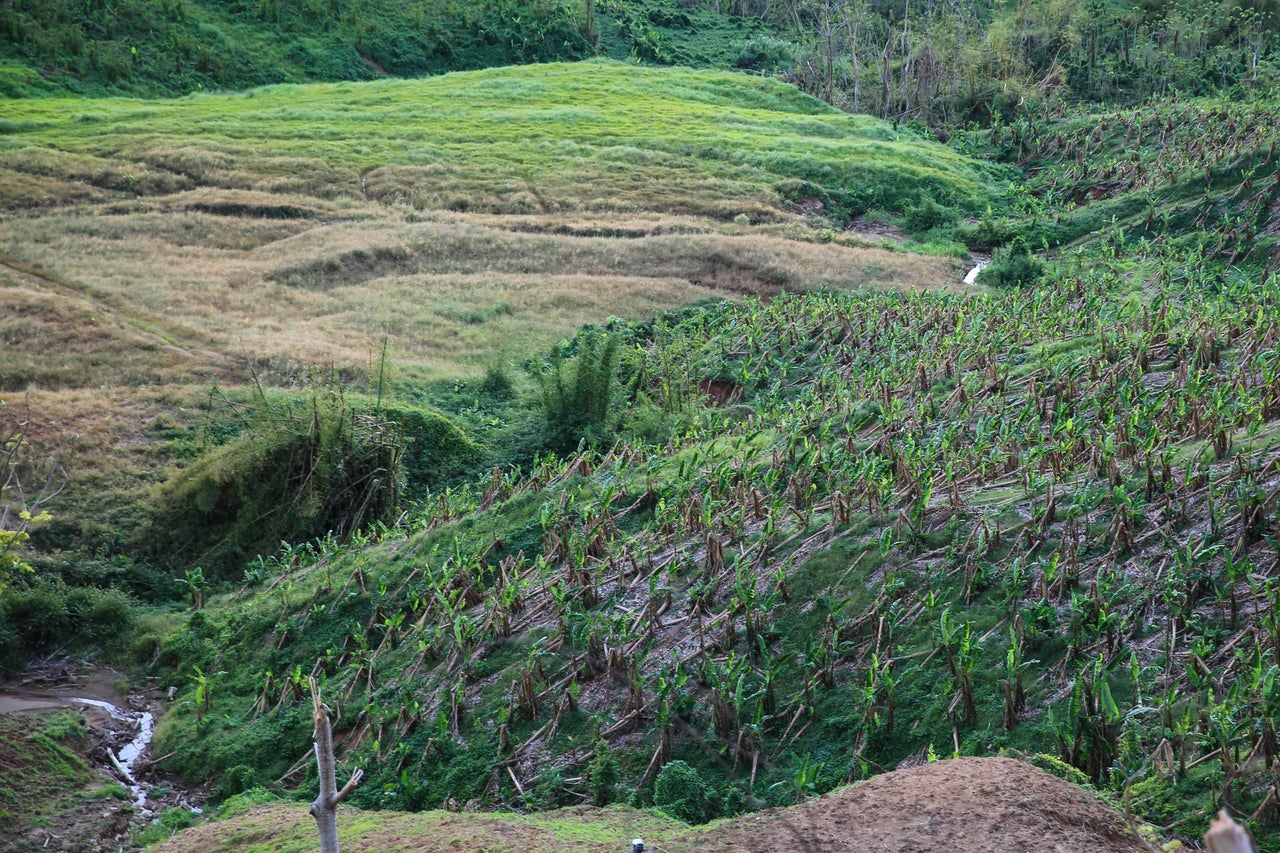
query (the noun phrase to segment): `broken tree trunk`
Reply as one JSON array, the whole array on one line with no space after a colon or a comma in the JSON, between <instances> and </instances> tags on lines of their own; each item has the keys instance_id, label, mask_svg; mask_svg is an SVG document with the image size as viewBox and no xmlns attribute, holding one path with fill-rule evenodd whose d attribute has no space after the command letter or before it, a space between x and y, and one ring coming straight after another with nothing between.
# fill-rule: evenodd
<instances>
[{"instance_id":1,"label":"broken tree trunk","mask_svg":"<svg viewBox=\"0 0 1280 853\"><path fill-rule=\"evenodd\" d=\"M310 813L316 820L321 838L321 853L339 853L336 813L337 806L356 788L364 773L358 768L339 792L336 787L335 761L331 726L328 717L328 710L323 703L315 678L310 678L309 685L313 701L314 743L319 779L319 795L310 807Z\"/></svg>"},{"instance_id":2,"label":"broken tree trunk","mask_svg":"<svg viewBox=\"0 0 1280 853\"><path fill-rule=\"evenodd\" d=\"M1209 829L1205 836L1206 847L1209 853L1254 853L1255 849L1246 830L1234 821L1223 809L1212 821Z\"/></svg>"}]
</instances>

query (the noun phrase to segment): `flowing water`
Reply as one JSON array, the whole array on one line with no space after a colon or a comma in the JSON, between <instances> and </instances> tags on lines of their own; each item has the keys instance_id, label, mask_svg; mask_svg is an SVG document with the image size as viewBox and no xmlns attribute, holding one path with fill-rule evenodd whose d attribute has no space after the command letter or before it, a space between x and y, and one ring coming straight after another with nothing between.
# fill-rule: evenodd
<instances>
[{"instance_id":1,"label":"flowing water","mask_svg":"<svg viewBox=\"0 0 1280 853\"><path fill-rule=\"evenodd\" d=\"M154 733L154 715L148 711L125 711L110 703L86 698L70 698L71 702L93 706L105 710L113 719L128 723L131 727L136 726L139 731L131 742L123 747L116 754L107 749L108 755L117 771L127 785L133 796L135 804L140 811L146 807L148 787L137 780L133 773L135 765L149 746Z\"/></svg>"},{"instance_id":2,"label":"flowing water","mask_svg":"<svg viewBox=\"0 0 1280 853\"><path fill-rule=\"evenodd\" d=\"M965 276L963 280L965 285L972 285L976 283L977 277L981 271L989 265L990 260L978 260L976 264Z\"/></svg>"}]
</instances>

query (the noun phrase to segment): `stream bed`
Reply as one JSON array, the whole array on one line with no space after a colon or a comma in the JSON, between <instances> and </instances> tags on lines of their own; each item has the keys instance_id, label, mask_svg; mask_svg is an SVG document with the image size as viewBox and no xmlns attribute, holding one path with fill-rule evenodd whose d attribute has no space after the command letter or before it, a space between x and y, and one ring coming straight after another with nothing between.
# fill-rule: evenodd
<instances>
[{"instance_id":1,"label":"stream bed","mask_svg":"<svg viewBox=\"0 0 1280 853\"><path fill-rule=\"evenodd\" d=\"M112 719L127 724L131 729L136 728L138 732L129 743L114 752L108 745L106 752L120 780L130 789L136 809L144 815L152 810L147 809L149 786L140 782L133 773L139 760L149 747L155 728L155 717L150 711L123 710L110 703L89 698L72 697L67 701L99 708L107 712Z\"/></svg>"}]
</instances>

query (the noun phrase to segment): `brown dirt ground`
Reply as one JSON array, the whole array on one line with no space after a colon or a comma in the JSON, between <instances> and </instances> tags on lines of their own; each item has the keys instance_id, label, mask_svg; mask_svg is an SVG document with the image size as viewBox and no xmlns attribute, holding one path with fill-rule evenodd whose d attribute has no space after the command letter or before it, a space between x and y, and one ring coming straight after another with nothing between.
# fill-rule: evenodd
<instances>
[{"instance_id":1,"label":"brown dirt ground","mask_svg":"<svg viewBox=\"0 0 1280 853\"><path fill-rule=\"evenodd\" d=\"M869 851L976 853L1126 853L1148 850L1117 813L1095 795L1022 762L1006 758L958 758L891 772L791 809L766 811L713 829L703 835L697 849L737 851L741 853Z\"/></svg>"},{"instance_id":2,"label":"brown dirt ground","mask_svg":"<svg viewBox=\"0 0 1280 853\"><path fill-rule=\"evenodd\" d=\"M864 851L979 853L1138 853L1149 849L1128 829L1123 819L1097 796L1020 761L1004 758L963 758L898 770L789 809L775 809L690 830L657 816L616 807L605 810L582 808L527 817L436 812L411 815L396 813L363 813L345 808L339 819L344 851L392 850L416 853L459 850L552 853L571 850L604 853L627 850L629 837L641 834L656 853L730 850L739 853L815 853ZM214 853L218 851L298 851L312 849L315 827L302 805L270 805L177 835L151 853Z\"/></svg>"}]
</instances>

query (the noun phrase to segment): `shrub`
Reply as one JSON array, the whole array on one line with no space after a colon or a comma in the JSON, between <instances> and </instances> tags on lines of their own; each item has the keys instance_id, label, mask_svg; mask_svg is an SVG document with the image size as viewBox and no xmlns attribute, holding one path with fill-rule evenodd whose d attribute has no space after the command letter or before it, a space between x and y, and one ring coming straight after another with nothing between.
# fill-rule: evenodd
<instances>
[{"instance_id":1,"label":"shrub","mask_svg":"<svg viewBox=\"0 0 1280 853\"><path fill-rule=\"evenodd\" d=\"M59 580L41 578L30 584L11 587L0 593L0 668L9 668L18 663L23 654L37 653L53 644L69 648L113 644L127 636L137 617L131 598L118 590L66 585Z\"/></svg>"},{"instance_id":2,"label":"shrub","mask_svg":"<svg viewBox=\"0 0 1280 853\"><path fill-rule=\"evenodd\" d=\"M926 196L917 204L908 208L904 214L904 225L908 231L919 234L937 228L953 224L957 221L958 215L954 209L940 204L931 198Z\"/></svg>"},{"instance_id":3,"label":"shrub","mask_svg":"<svg viewBox=\"0 0 1280 853\"><path fill-rule=\"evenodd\" d=\"M487 370L479 385L479 392L495 400L505 401L514 396L514 387L510 378L502 368L495 365L490 365Z\"/></svg>"},{"instance_id":4,"label":"shrub","mask_svg":"<svg viewBox=\"0 0 1280 853\"><path fill-rule=\"evenodd\" d=\"M658 808L672 816L691 824L705 823L714 817L707 785L695 768L682 761L674 760L665 765L656 778L655 785L654 802Z\"/></svg>"},{"instance_id":5,"label":"shrub","mask_svg":"<svg viewBox=\"0 0 1280 853\"><path fill-rule=\"evenodd\" d=\"M339 388L314 385L310 397L293 405L272 403L261 396L246 430L236 441L210 451L162 485L153 499L154 515L144 543L156 556L172 562L201 563L213 581L226 576L231 568L257 554L273 552L281 541L302 541L333 532L344 536L372 522L393 520L400 496L401 462L405 428L383 412L360 412L348 404ZM415 428L428 432L429 419L423 417Z\"/></svg>"},{"instance_id":6,"label":"shrub","mask_svg":"<svg viewBox=\"0 0 1280 853\"><path fill-rule=\"evenodd\" d=\"M600 738L595 745L595 756L588 766L588 781L594 805L601 807L611 804L616 799L616 788L620 774L620 767L607 742Z\"/></svg>"},{"instance_id":7,"label":"shrub","mask_svg":"<svg viewBox=\"0 0 1280 853\"><path fill-rule=\"evenodd\" d=\"M95 642L104 643L118 639L128 634L136 620L136 613L132 603L128 596L114 589L92 590L93 595L87 598L86 607L76 614L81 618L86 638Z\"/></svg>"},{"instance_id":8,"label":"shrub","mask_svg":"<svg viewBox=\"0 0 1280 853\"><path fill-rule=\"evenodd\" d=\"M589 445L608 440L617 431L617 424L611 421L611 411L617 378L619 340L616 335L603 335L595 329L587 329L578 335L569 348L576 349L576 356L570 361L566 359L565 347L555 347L545 370L535 376L540 383L547 446L558 452L570 452L584 439Z\"/></svg>"},{"instance_id":9,"label":"shrub","mask_svg":"<svg viewBox=\"0 0 1280 853\"><path fill-rule=\"evenodd\" d=\"M254 788L258 782L257 772L253 768L243 764L238 764L228 769L223 775L216 788L216 795L220 798L224 799L233 795L237 795Z\"/></svg>"},{"instance_id":10,"label":"shrub","mask_svg":"<svg viewBox=\"0 0 1280 853\"><path fill-rule=\"evenodd\" d=\"M734 59L734 65L740 68L764 72L782 70L791 66L795 61L797 53L796 45L792 42L772 36L762 34L754 36L742 43Z\"/></svg>"},{"instance_id":11,"label":"shrub","mask_svg":"<svg viewBox=\"0 0 1280 853\"><path fill-rule=\"evenodd\" d=\"M400 468L403 474L405 492L411 495L449 483L472 471L484 456L483 452L461 429L444 415L416 407L393 407L387 408L384 414L387 421L398 425L403 444L400 459Z\"/></svg>"},{"instance_id":12,"label":"shrub","mask_svg":"<svg viewBox=\"0 0 1280 853\"><path fill-rule=\"evenodd\" d=\"M977 278L978 283L997 287L1008 288L1031 286L1037 283L1043 276L1045 271L1043 263L1033 256L1025 240L1017 237L1012 243L995 251L992 262L980 272Z\"/></svg>"},{"instance_id":13,"label":"shrub","mask_svg":"<svg viewBox=\"0 0 1280 853\"><path fill-rule=\"evenodd\" d=\"M48 642L62 639L71 632L71 620L67 610L66 587L60 584L37 583L30 586L10 588L0 600L0 612L12 630L20 637L28 648L38 649Z\"/></svg>"}]
</instances>

